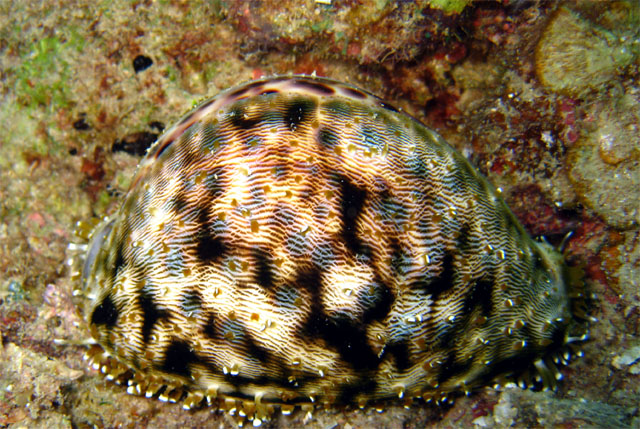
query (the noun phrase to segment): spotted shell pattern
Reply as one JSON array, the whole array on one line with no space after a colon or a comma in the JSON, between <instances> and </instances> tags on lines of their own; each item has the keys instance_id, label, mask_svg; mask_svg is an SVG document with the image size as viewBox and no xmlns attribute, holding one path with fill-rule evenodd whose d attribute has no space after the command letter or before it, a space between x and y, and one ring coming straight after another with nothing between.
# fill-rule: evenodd
<instances>
[{"instance_id":1,"label":"spotted shell pattern","mask_svg":"<svg viewBox=\"0 0 640 429\"><path fill-rule=\"evenodd\" d=\"M313 402L340 404L378 403L390 398L445 398L452 392L466 392L529 366L545 367L545 355L566 343L572 316L561 256L549 246L531 239L489 182L436 133L372 95L346 84L316 77L292 76L258 80L226 91L201 103L158 139L141 162L121 209L92 233L81 275L86 302L85 315L99 349L91 357L112 379L133 372L127 383L131 392L177 398L188 395L187 407L208 399L244 406L246 415L265 419L275 403L284 410Z\"/></svg>"}]
</instances>

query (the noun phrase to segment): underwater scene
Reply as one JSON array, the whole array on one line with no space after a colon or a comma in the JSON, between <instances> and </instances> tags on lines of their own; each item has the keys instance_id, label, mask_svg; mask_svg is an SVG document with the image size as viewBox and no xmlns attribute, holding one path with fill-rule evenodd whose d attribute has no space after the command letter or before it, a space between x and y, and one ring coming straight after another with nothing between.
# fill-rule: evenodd
<instances>
[{"instance_id":1,"label":"underwater scene","mask_svg":"<svg viewBox=\"0 0 640 429\"><path fill-rule=\"evenodd\" d=\"M151 0L104 2L0 1L0 428L174 428L297 427L343 429L370 428L640 427L640 5L637 1L415 0L213 0L202 2Z\"/></svg>"}]
</instances>

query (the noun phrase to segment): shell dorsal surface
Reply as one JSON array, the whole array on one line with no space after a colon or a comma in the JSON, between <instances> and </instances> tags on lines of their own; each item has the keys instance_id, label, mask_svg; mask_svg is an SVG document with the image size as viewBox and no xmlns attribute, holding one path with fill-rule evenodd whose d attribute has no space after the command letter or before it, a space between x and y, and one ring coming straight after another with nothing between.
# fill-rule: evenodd
<instances>
[{"instance_id":1,"label":"shell dorsal surface","mask_svg":"<svg viewBox=\"0 0 640 429\"><path fill-rule=\"evenodd\" d=\"M488 181L435 132L364 91L326 79L294 76L259 80L228 90L200 104L171 128L151 148L140 165L120 210L96 233L82 278L89 299L84 312L94 337L112 359L157 383L181 386L188 392L288 405L318 400L333 403L361 403L401 397L437 397L487 384L498 374L521 371L566 344L571 313L561 257L549 247L531 239Z\"/></svg>"}]
</instances>

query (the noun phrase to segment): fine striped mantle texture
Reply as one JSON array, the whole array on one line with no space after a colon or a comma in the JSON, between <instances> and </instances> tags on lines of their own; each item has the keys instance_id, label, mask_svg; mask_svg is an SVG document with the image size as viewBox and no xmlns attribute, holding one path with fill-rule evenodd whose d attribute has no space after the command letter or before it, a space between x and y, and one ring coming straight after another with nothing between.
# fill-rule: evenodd
<instances>
[{"instance_id":1,"label":"fine striped mantle texture","mask_svg":"<svg viewBox=\"0 0 640 429\"><path fill-rule=\"evenodd\" d=\"M561 254L545 243L531 239L494 188L468 161L433 131L369 93L346 84L315 77L293 76L262 79L231 89L201 103L161 136L142 160L120 210L91 230L85 224L77 233L88 241L76 273L81 285L81 307L95 343L87 355L95 367L133 393L184 402L185 408L210 403L258 425L278 409L290 414L297 406L310 413L315 404L381 406L392 399L409 402L416 397L440 402L502 380L540 388L553 387L560 376L555 364L565 363L575 351L572 344L587 337L580 286L574 286Z\"/></svg>"}]
</instances>

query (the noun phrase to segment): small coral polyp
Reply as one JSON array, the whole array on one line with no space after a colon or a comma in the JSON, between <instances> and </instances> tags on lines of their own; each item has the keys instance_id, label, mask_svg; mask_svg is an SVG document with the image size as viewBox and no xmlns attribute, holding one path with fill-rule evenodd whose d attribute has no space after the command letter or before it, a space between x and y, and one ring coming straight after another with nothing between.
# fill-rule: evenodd
<instances>
[{"instance_id":1,"label":"small coral polyp","mask_svg":"<svg viewBox=\"0 0 640 429\"><path fill-rule=\"evenodd\" d=\"M553 387L560 376L556 366L569 360L572 344L586 336L578 292L568 280L562 256L548 245L531 239L494 188L468 161L433 131L369 93L346 84L316 77L292 76L257 80L229 90L201 103L162 135L142 160L120 210L95 227L85 224L77 232L86 239L82 266L74 272L80 284L80 304L95 344L86 355L92 365L132 393L183 402L185 409L209 403L258 425L279 408L286 415L298 407L310 413L316 404L383 407L388 401L445 401L488 384L509 380L534 387Z\"/></svg>"}]
</instances>

